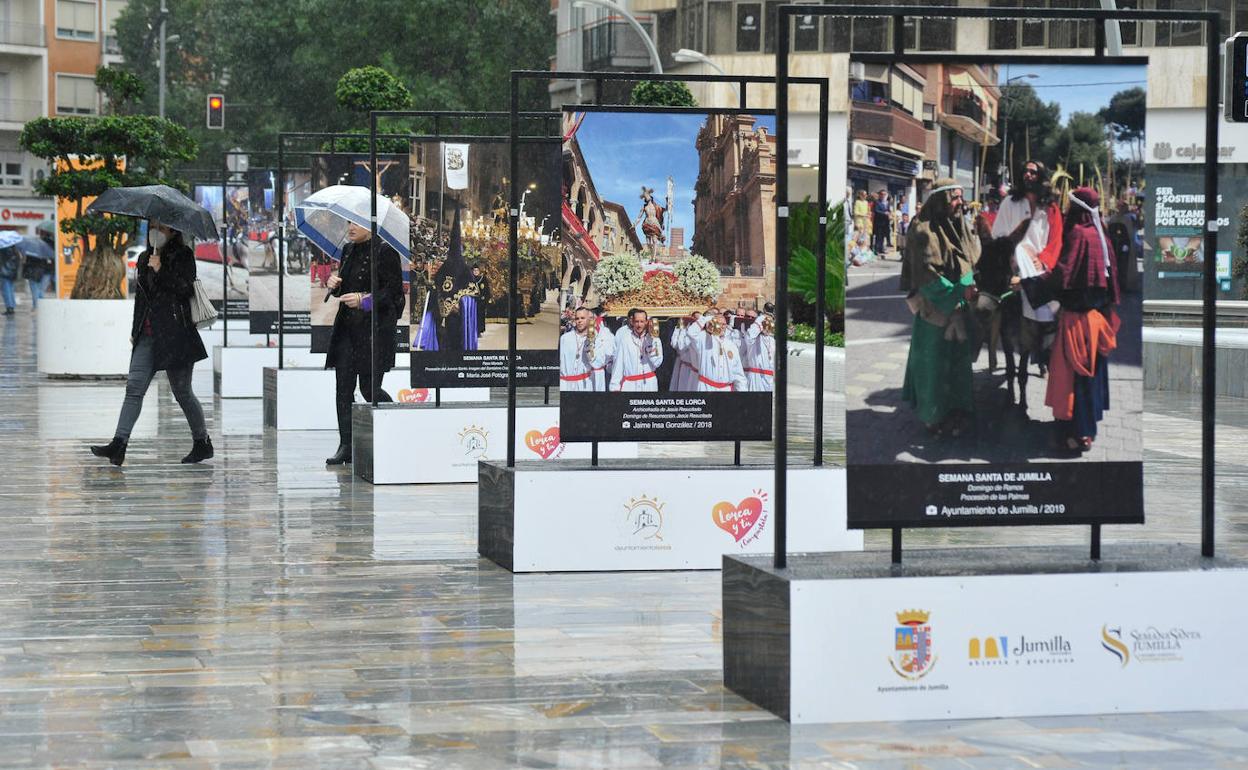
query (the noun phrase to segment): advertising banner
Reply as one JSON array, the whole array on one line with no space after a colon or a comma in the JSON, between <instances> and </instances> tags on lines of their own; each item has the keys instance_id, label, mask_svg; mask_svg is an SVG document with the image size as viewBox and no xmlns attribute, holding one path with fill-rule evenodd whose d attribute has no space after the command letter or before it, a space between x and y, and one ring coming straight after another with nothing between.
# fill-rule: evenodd
<instances>
[{"instance_id":1,"label":"advertising banner","mask_svg":"<svg viewBox=\"0 0 1248 770\"><path fill-rule=\"evenodd\" d=\"M222 211L230 224L225 245L219 241L195 242L195 253L198 264L198 276L210 299L220 314L231 321L248 319L248 250L240 224L248 220L249 186L235 182L223 188L221 184L196 184L194 190L194 200L213 215L218 231L223 227ZM224 269L224 275L216 272Z\"/></svg>"},{"instance_id":2,"label":"advertising banner","mask_svg":"<svg viewBox=\"0 0 1248 770\"><path fill-rule=\"evenodd\" d=\"M433 141L414 143L412 156L421 161L419 177L423 186L414 204L411 322L411 378L413 387L461 387L505 386L507 381L509 249L510 150L507 141L483 139L467 144L445 144ZM556 348L560 321L559 263L560 208L559 183L560 143L554 139L528 139L518 147L520 199L517 244L520 268L517 278L517 376L520 386L554 386L557 382Z\"/></svg>"},{"instance_id":3,"label":"advertising banner","mask_svg":"<svg viewBox=\"0 0 1248 770\"><path fill-rule=\"evenodd\" d=\"M368 187L374 183L379 194L395 202L404 213L411 212L412 184L408 155L400 154L378 155L376 168L372 169L369 154L327 154L313 155L310 194L335 184ZM288 249L292 254L293 264L308 281L309 291L303 294L310 310L312 353L326 353L340 300L330 295L327 280L338 268L338 262L292 227ZM408 314L406 306L400 314L394 342L397 352L406 352L408 341L407 322ZM409 279L405 274L403 290L405 304L409 296Z\"/></svg>"},{"instance_id":4,"label":"advertising banner","mask_svg":"<svg viewBox=\"0 0 1248 770\"><path fill-rule=\"evenodd\" d=\"M571 440L628 441L770 439L774 338L769 312L774 293L775 144L773 115L755 112L638 109L582 110L564 112L561 295L561 333L558 346L563 430Z\"/></svg>"},{"instance_id":5,"label":"advertising banner","mask_svg":"<svg viewBox=\"0 0 1248 770\"><path fill-rule=\"evenodd\" d=\"M57 257L55 261L56 289L58 299L67 299L71 297L84 254L84 239L75 234L63 232L59 227L60 223L79 216L95 200L95 196L87 196L78 200L62 197L56 197L56 229L55 238ZM97 157L84 158L79 156L71 156L67 159L62 158L55 160L58 172L99 169L104 166L103 160ZM123 279L121 289L123 296L127 293L128 280ZM118 161L120 170L125 169L125 159ZM132 278L133 271L128 264L128 272Z\"/></svg>"},{"instance_id":6,"label":"advertising banner","mask_svg":"<svg viewBox=\"0 0 1248 770\"><path fill-rule=\"evenodd\" d=\"M850 525L862 528L1031 524L1139 523L1143 521L1141 292L1135 274L1139 227L1131 211L1144 184L1142 159L1132 159L1122 126L1103 122L1127 96L1143 99L1146 65L895 64L865 64L864 79L851 81L850 172L853 199L847 237L848 282L846 320L848 505ZM923 124L921 93L939 93L936 122ZM873 165L872 151L883 147L909 164ZM931 174L923 172L931 147L942 147Z\"/></svg>"},{"instance_id":7,"label":"advertising banner","mask_svg":"<svg viewBox=\"0 0 1248 770\"><path fill-rule=\"evenodd\" d=\"M231 242L229 248L233 260L244 259L247 272L249 331L253 334L274 334L278 333L279 285L282 289L283 327L288 334L308 334L310 329L309 300L306 281L310 247L294 236L294 206L311 192L311 175L306 168L297 170L284 169L285 203L287 240L285 266L278 266L279 238L276 205L277 172L273 169L250 169L246 174L246 186L232 193L227 217L230 221ZM285 278L279 278L279 269L285 270Z\"/></svg>"},{"instance_id":8,"label":"advertising banner","mask_svg":"<svg viewBox=\"0 0 1248 770\"><path fill-rule=\"evenodd\" d=\"M1144 207L1144 217L1148 227L1145 235L1146 271L1146 288L1150 299L1200 299L1203 295L1203 272L1206 255L1204 245L1204 167L1200 165L1151 164L1147 167L1150 193ZM1217 274L1219 299L1240 299L1243 295L1244 278L1233 275L1233 264L1246 262L1245 250L1234 235L1233 223L1237 223L1244 208L1248 203L1248 164L1219 164L1218 223L1220 233L1217 256Z\"/></svg>"},{"instance_id":9,"label":"advertising banner","mask_svg":"<svg viewBox=\"0 0 1248 770\"><path fill-rule=\"evenodd\" d=\"M1248 573L1240 569L1179 572L1116 572L1112 574L1015 575L795 581L791 589L791 721L797 723L928 720L1244 709L1248 696L1238 677L1225 675L1225 661L1235 655L1248 628L1242 619L1224 612L1221 603L1193 598L1238 595L1248 583Z\"/></svg>"}]
</instances>

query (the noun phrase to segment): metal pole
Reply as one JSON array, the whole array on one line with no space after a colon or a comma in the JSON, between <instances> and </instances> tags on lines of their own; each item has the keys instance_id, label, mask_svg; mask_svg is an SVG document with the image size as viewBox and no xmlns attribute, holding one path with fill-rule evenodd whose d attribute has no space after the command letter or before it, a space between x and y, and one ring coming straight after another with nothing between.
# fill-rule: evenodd
<instances>
[{"instance_id":1,"label":"metal pole","mask_svg":"<svg viewBox=\"0 0 1248 770\"><path fill-rule=\"evenodd\" d=\"M778 13L776 103L776 156L778 160L776 171L776 234L778 246L775 257L776 304L775 337L776 345L774 379L774 473L776 516L774 535L774 567L780 569L787 567L787 333L788 312L787 279L789 242L788 233L788 143L789 35L788 14L781 9Z\"/></svg>"},{"instance_id":2,"label":"metal pole","mask_svg":"<svg viewBox=\"0 0 1248 770\"><path fill-rule=\"evenodd\" d=\"M369 399L374 407L378 404L377 394L380 387L376 365L377 331L377 313L379 309L376 294L377 266L378 211L377 202L380 191L378 187L376 139L377 127L377 117L375 113L370 112L369 156L370 222L371 233L369 242L370 262L370 291L373 303L372 309L369 313L370 333L370 390ZM391 339L388 344L393 345L395 340Z\"/></svg>"},{"instance_id":3,"label":"metal pole","mask_svg":"<svg viewBox=\"0 0 1248 770\"><path fill-rule=\"evenodd\" d=\"M1216 378L1217 264L1218 178L1220 63L1220 49L1217 38L1218 23L1215 18L1206 18L1204 25L1207 45L1206 70L1205 182L1204 201L1206 227L1204 252L1205 256L1203 282L1202 417L1201 550L1202 556L1213 557L1215 552L1215 440Z\"/></svg>"},{"instance_id":4,"label":"metal pole","mask_svg":"<svg viewBox=\"0 0 1248 770\"><path fill-rule=\"evenodd\" d=\"M818 219L816 263L816 333L814 443L813 464L817 467L823 464L825 353L824 331L826 324L826 300L828 197L827 188L828 151L827 132L829 101L829 82L825 79L820 82L818 178Z\"/></svg>"},{"instance_id":5,"label":"metal pole","mask_svg":"<svg viewBox=\"0 0 1248 770\"><path fill-rule=\"evenodd\" d=\"M516 386L517 310L515 300L518 284L517 275L519 267L518 248L518 216L519 200L518 196L519 160L518 151L519 127L519 77L513 72L511 76L510 128L509 213L509 238L508 303L507 419L506 455L508 468L515 466L516 412L517 405Z\"/></svg>"},{"instance_id":6,"label":"metal pole","mask_svg":"<svg viewBox=\"0 0 1248 770\"><path fill-rule=\"evenodd\" d=\"M228 348L229 302L229 279L228 204L228 183L230 175L229 162L230 152L225 152L223 157L222 196L221 210L222 214L221 244L222 272L223 270L222 284L223 294L222 313L221 317L223 334L222 338L223 346Z\"/></svg>"},{"instance_id":7,"label":"metal pole","mask_svg":"<svg viewBox=\"0 0 1248 770\"><path fill-rule=\"evenodd\" d=\"M159 55L158 108L158 114L161 119L165 118L166 85L166 31L167 19L169 12L167 7L166 0L161 0L159 12L160 16L158 49Z\"/></svg>"},{"instance_id":8,"label":"metal pole","mask_svg":"<svg viewBox=\"0 0 1248 770\"><path fill-rule=\"evenodd\" d=\"M277 201L278 237L278 248L276 256L278 275L278 310L277 325L278 347L278 369L284 369L284 283L285 241L285 196L284 173L284 148L285 138L283 134L279 133L278 139L276 188L275 193Z\"/></svg>"}]
</instances>

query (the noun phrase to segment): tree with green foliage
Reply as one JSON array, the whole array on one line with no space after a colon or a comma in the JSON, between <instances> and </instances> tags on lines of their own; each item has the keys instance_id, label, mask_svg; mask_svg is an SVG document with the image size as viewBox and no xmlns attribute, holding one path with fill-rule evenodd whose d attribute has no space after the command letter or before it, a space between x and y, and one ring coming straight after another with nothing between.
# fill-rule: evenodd
<instances>
[{"instance_id":1,"label":"tree with green foliage","mask_svg":"<svg viewBox=\"0 0 1248 770\"><path fill-rule=\"evenodd\" d=\"M388 110L404 110L411 106L411 93L403 83L384 69L376 66L366 66L347 71L338 81L335 90L335 97L338 105L356 114L367 116L371 111Z\"/></svg>"},{"instance_id":2,"label":"tree with green foliage","mask_svg":"<svg viewBox=\"0 0 1248 770\"><path fill-rule=\"evenodd\" d=\"M147 88L137 75L115 67L99 67L96 72L94 82L98 90L105 95L108 110L114 114L127 114L145 94Z\"/></svg>"},{"instance_id":3,"label":"tree with green foliage","mask_svg":"<svg viewBox=\"0 0 1248 770\"><path fill-rule=\"evenodd\" d=\"M1003 87L998 109L998 132L1003 138L1003 142L990 147L987 155L989 168L996 168L1006 161L1011 167L1011 178L1016 177L1018 170L1027 159L1041 160L1052 169L1058 160L1056 149L1057 138L1062 131L1060 105L1055 102L1043 102L1029 83L1012 83ZM1003 150L1011 156L1003 160L1001 154Z\"/></svg>"},{"instance_id":4,"label":"tree with green foliage","mask_svg":"<svg viewBox=\"0 0 1248 770\"><path fill-rule=\"evenodd\" d=\"M796 323L814 323L818 284L818 268L815 257L818 250L818 207L807 199L804 203L791 206L788 230L790 251L788 288L791 301L792 320ZM828 206L825 251L826 268L824 285L826 309L824 334L844 332L845 283L846 279L844 208L839 202Z\"/></svg>"},{"instance_id":5,"label":"tree with green foliage","mask_svg":"<svg viewBox=\"0 0 1248 770\"><path fill-rule=\"evenodd\" d=\"M1133 150L1133 158L1135 162L1142 163L1146 108L1146 94L1144 88L1136 87L1115 93L1107 107L1101 109L1098 114L1101 119L1112 131L1116 141L1122 143L1130 143Z\"/></svg>"},{"instance_id":6,"label":"tree with green foliage","mask_svg":"<svg viewBox=\"0 0 1248 770\"><path fill-rule=\"evenodd\" d=\"M643 81L636 84L630 95L630 105L647 106L697 107L697 103L688 87L684 82L676 81Z\"/></svg>"},{"instance_id":7,"label":"tree with green foliage","mask_svg":"<svg viewBox=\"0 0 1248 770\"><path fill-rule=\"evenodd\" d=\"M390 72L410 94L410 105L420 109L483 111L508 109L511 69L547 69L556 38L549 6L527 0L373 0L366 5L328 0L166 0L170 11L168 30L181 38L169 48L167 115L190 128L214 166L221 151L236 146L257 150L274 147L278 131L342 131L361 128L358 111L339 102L337 85L345 72L371 66ZM118 41L128 68L149 87L140 105L145 112L155 113L156 49L160 0L131 0L116 22ZM209 132L204 125L204 98L213 91L226 94L226 130ZM534 81L522 90L522 110L550 109L545 83Z\"/></svg>"},{"instance_id":8,"label":"tree with green foliage","mask_svg":"<svg viewBox=\"0 0 1248 770\"><path fill-rule=\"evenodd\" d=\"M71 297L77 299L122 299L121 285L125 275L123 245L137 223L130 217L109 217L84 212L86 201L110 188L165 183L172 163L189 161L196 157L198 147L184 126L155 116L127 114L132 108L128 100L141 92L125 79L109 80L107 74L103 80L111 85L109 115L101 117L36 118L25 125L19 139L20 147L51 164L51 174L34 185L37 193L75 201L76 215L60 222L62 232L79 236L83 245L82 259Z\"/></svg>"},{"instance_id":9,"label":"tree with green foliage","mask_svg":"<svg viewBox=\"0 0 1248 770\"><path fill-rule=\"evenodd\" d=\"M1066 126L1059 134L1055 143L1056 159L1072 177L1076 184L1097 184L1099 174L1106 172L1108 161L1108 138L1105 125L1096 113L1076 112L1071 115Z\"/></svg>"}]
</instances>

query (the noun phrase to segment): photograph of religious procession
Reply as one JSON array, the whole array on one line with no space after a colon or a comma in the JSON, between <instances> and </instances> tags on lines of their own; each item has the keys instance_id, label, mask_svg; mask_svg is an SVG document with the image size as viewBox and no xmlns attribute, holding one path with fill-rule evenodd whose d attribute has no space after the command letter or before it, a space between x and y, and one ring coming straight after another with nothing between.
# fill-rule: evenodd
<instances>
[{"instance_id":1,"label":"photograph of religious procession","mask_svg":"<svg viewBox=\"0 0 1248 770\"><path fill-rule=\"evenodd\" d=\"M929 464L965 464L1033 467L1073 461L1117 466L1123 486L1135 486L1140 477L1142 412L1140 241L1142 227L1137 199L1144 188L1142 146L1145 65L911 64L864 64L851 84L847 258L847 449L851 472L851 496L885 477L876 473L853 478L854 467ZM1103 487L1122 493L1114 479L1106 475ZM933 493L927 484L917 484L917 496Z\"/></svg>"},{"instance_id":2,"label":"photograph of religious procession","mask_svg":"<svg viewBox=\"0 0 1248 770\"><path fill-rule=\"evenodd\" d=\"M308 333L310 306L306 280L312 247L303 238L288 236L284 265L279 266L279 237L276 188L278 175L275 169L253 170L247 172L247 186L230 188L227 217L228 225L227 249L233 262L242 264L247 273L247 290L251 334L273 334L278 332L279 286L283 295L281 306L285 314L284 327L287 333ZM284 172L288 233L295 234L293 207L312 192L311 175L306 169Z\"/></svg>"},{"instance_id":3,"label":"photograph of religious procession","mask_svg":"<svg viewBox=\"0 0 1248 770\"><path fill-rule=\"evenodd\" d=\"M413 386L497 386L506 384L506 356L487 354L508 349L509 222L506 214L511 191L509 144L504 141L480 140L469 143L414 142L412 156L418 168L412 237L412 293L410 336ZM518 226L517 363L521 385L555 385L554 354L559 331L559 294L557 276L559 253L559 141L554 137L523 142L518 148L520 201Z\"/></svg>"},{"instance_id":4,"label":"photograph of religious procession","mask_svg":"<svg viewBox=\"0 0 1248 770\"><path fill-rule=\"evenodd\" d=\"M753 438L769 435L774 347L772 308L774 293L775 139L772 115L719 111L589 111L564 112L563 191L563 244L560 271L561 334L558 345L563 430L570 436L659 440L746 433ZM644 393L655 394L653 408L638 411ZM700 398L672 399L671 394L697 394Z\"/></svg>"},{"instance_id":5,"label":"photograph of religious procession","mask_svg":"<svg viewBox=\"0 0 1248 770\"><path fill-rule=\"evenodd\" d=\"M379 154L374 171L370 155L353 153L320 153L313 156L309 195L332 185L368 187L372 184L401 211L409 212L412 200L412 179L409 173L409 157L405 154ZM292 235L287 247L288 275L298 275L297 285L311 288L306 292L311 324L311 350L315 353L328 352L330 337L340 303L328 287L329 278L338 272L340 264L338 260L318 247L304 234L292 226L288 230ZM408 337L405 323L409 315L405 309L400 313L395 342L397 352L406 352ZM409 296L409 285L405 274L403 295L405 303ZM297 198L301 202L307 195Z\"/></svg>"},{"instance_id":6,"label":"photograph of religious procession","mask_svg":"<svg viewBox=\"0 0 1248 770\"><path fill-rule=\"evenodd\" d=\"M253 242L249 236L255 234L263 241L265 236L262 230L243 232L239 225L251 221L249 186L236 182L223 188L222 184L197 184L194 188L194 200L212 214L219 233L227 221L231 224L224 247L220 241L195 242L198 277L216 309L231 320L248 321L248 280ZM226 212L226 220L222 221L222 211ZM227 203L223 209L223 196Z\"/></svg>"}]
</instances>

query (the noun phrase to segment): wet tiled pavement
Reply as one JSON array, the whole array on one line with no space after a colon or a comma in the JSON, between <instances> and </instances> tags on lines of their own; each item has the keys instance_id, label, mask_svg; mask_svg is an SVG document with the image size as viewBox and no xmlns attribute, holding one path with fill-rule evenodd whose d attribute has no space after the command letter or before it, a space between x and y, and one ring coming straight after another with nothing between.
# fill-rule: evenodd
<instances>
[{"instance_id":1,"label":"wet tiled pavement","mask_svg":"<svg viewBox=\"0 0 1248 770\"><path fill-rule=\"evenodd\" d=\"M1248 713L1148 714L1077 718L873 724L792 728L722 688L718 572L532 575L514 576L475 555L476 489L470 485L375 489L321 463L335 443L331 433L264 433L258 402L212 402L210 371L197 372L195 386L209 412L218 458L200 467L176 464L190 444L182 417L164 382L150 394L123 470L88 456L84 444L110 435L123 388L119 382L81 383L42 380L35 372L32 325L25 312L0 322L0 526L8 545L0 553L0 767L169 768L704 768L832 768L934 770L977 768L1227 768L1248 766ZM1199 405L1189 397L1150 394L1144 399L1148 525L1106 530L1106 549L1123 539L1197 543ZM1248 403L1225 400L1219 404L1219 552L1248 557L1248 480L1242 460L1248 440ZM1086 528L909 531L907 546L1086 542ZM795 388L793 427L810 429L809 392ZM663 446L654 453L724 452L723 446ZM831 459L843 458L842 437L833 429L826 445ZM797 436L793 451L809 454L810 439ZM868 547L883 547L883 533L868 533ZM767 446L746 445L745 456L766 454ZM843 400L830 399L829 413L843 414Z\"/></svg>"}]
</instances>

